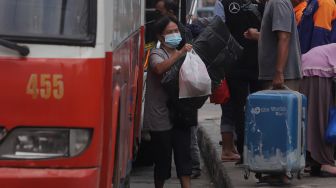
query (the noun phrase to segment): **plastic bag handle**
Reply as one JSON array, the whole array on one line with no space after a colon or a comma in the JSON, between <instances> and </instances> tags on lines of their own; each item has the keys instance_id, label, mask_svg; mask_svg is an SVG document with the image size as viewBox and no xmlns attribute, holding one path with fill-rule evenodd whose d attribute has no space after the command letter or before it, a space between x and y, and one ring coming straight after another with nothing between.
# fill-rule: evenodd
<instances>
[{"instance_id":1,"label":"plastic bag handle","mask_svg":"<svg viewBox=\"0 0 336 188\"><path fill-rule=\"evenodd\" d=\"M196 51L192 48L190 52L191 53L195 55L197 55Z\"/></svg>"}]
</instances>

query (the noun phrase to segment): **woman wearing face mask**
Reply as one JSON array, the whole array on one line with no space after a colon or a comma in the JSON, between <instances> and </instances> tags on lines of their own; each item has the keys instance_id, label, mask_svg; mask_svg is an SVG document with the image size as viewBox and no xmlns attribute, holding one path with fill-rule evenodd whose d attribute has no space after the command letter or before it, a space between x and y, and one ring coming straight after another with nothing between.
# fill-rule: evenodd
<instances>
[{"instance_id":1,"label":"woman wearing face mask","mask_svg":"<svg viewBox=\"0 0 336 188\"><path fill-rule=\"evenodd\" d=\"M144 126L150 131L154 157L154 176L155 188L162 188L164 184L165 180L169 179L171 175L172 150L174 154L174 158L177 174L180 180L182 188L190 188L190 178L192 166L190 152L190 128L178 128L174 126L169 117L169 110L167 106L168 96L160 82L164 73L169 70L174 63L192 49L191 44L185 44L181 50L177 50L176 48L180 43L182 39L176 23L171 18L164 16L157 21L155 25L155 33L161 44L160 48L152 50L150 57L146 85L146 90L144 116Z\"/></svg>"}]
</instances>

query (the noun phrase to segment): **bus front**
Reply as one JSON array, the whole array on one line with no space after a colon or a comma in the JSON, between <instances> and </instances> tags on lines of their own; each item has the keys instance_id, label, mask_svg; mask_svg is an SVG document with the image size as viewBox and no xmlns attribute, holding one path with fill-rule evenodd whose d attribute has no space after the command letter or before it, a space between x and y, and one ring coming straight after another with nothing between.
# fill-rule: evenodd
<instances>
[{"instance_id":1,"label":"bus front","mask_svg":"<svg viewBox=\"0 0 336 188\"><path fill-rule=\"evenodd\" d=\"M99 8L103 9L102 1L92 0L0 0L0 147L0 186L4 188L17 188L21 187L42 188L65 187L96 188L99 184L102 142L104 83L104 71L105 61L103 17L97 12ZM97 19L101 16L102 20Z\"/></svg>"}]
</instances>

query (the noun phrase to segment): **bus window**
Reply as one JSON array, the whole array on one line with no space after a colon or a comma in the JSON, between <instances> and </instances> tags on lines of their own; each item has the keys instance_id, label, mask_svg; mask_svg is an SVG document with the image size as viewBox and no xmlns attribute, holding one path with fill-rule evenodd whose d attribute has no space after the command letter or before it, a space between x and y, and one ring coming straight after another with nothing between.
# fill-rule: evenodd
<instances>
[{"instance_id":1,"label":"bus window","mask_svg":"<svg viewBox=\"0 0 336 188\"><path fill-rule=\"evenodd\" d=\"M113 0L113 8L112 12L113 16L112 15L113 23L113 32L112 45L112 49L114 49L119 46L120 43L129 37L130 34L134 32L140 27L141 19L141 11L136 7L140 7L141 3L141 0Z\"/></svg>"},{"instance_id":2,"label":"bus window","mask_svg":"<svg viewBox=\"0 0 336 188\"><path fill-rule=\"evenodd\" d=\"M0 36L3 38L17 40L24 42L30 39L34 39L34 41L43 42L49 42L56 39L60 41L74 40L78 42L92 40L93 36L92 35L95 30L93 15L94 11L93 5L95 0L15 0L17 1L9 0L0 0Z\"/></svg>"}]
</instances>

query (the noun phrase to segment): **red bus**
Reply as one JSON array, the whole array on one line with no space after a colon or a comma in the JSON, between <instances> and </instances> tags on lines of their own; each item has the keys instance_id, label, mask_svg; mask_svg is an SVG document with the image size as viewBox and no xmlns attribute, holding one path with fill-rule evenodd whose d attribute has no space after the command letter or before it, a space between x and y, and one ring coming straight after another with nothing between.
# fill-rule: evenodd
<instances>
[{"instance_id":1,"label":"red bus","mask_svg":"<svg viewBox=\"0 0 336 188\"><path fill-rule=\"evenodd\" d=\"M143 26L144 2L139 0L0 0L0 162L0 188L19 188L24 187L39 188L52 187L92 188L122 187L126 183L131 166L134 144L138 140L141 103L143 70L142 65L144 27Z\"/></svg>"}]
</instances>

